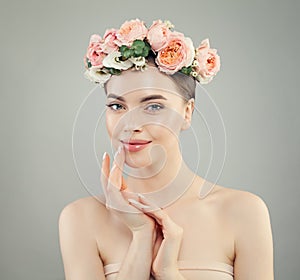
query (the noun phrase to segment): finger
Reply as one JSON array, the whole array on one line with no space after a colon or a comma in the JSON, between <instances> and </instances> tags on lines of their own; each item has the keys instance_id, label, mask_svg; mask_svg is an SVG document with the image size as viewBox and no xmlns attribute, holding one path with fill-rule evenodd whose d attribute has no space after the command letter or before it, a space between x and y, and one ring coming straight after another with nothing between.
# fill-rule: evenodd
<instances>
[{"instance_id":1,"label":"finger","mask_svg":"<svg viewBox=\"0 0 300 280\"><path fill-rule=\"evenodd\" d=\"M114 160L112 168L109 175L108 182L107 192L110 203L109 207L114 208L118 210L127 210L129 206L128 203L121 193L121 189L125 187L126 187L125 179L124 179L122 175L124 162L125 160L125 153L122 146L120 146L117 151L114 157Z\"/></svg>"},{"instance_id":2,"label":"finger","mask_svg":"<svg viewBox=\"0 0 300 280\"><path fill-rule=\"evenodd\" d=\"M164 222L164 220L168 217L166 213L160 208L156 205L144 197L140 197L142 196L139 194L138 195L139 201L136 200L131 198L128 199L128 202L132 205L146 214L150 217L154 218L159 225L162 226L163 226Z\"/></svg>"},{"instance_id":3,"label":"finger","mask_svg":"<svg viewBox=\"0 0 300 280\"><path fill-rule=\"evenodd\" d=\"M122 175L122 180L121 189L120 190L122 191L126 189L127 189L127 185L125 180L123 176Z\"/></svg>"},{"instance_id":4,"label":"finger","mask_svg":"<svg viewBox=\"0 0 300 280\"><path fill-rule=\"evenodd\" d=\"M160 211L162 210L159 206L149 199L147 198L143 195L139 193L137 194L138 198L138 201L146 205L150 206L151 210L150 210L151 212L156 211Z\"/></svg>"},{"instance_id":5,"label":"finger","mask_svg":"<svg viewBox=\"0 0 300 280\"><path fill-rule=\"evenodd\" d=\"M129 198L128 201L130 204L139 209L148 209L151 207L146 205L145 205L135 200L136 199Z\"/></svg>"},{"instance_id":6,"label":"finger","mask_svg":"<svg viewBox=\"0 0 300 280\"><path fill-rule=\"evenodd\" d=\"M116 153L115 153L113 165L109 175L109 187L113 186L117 188L120 191L123 180L122 182L123 164L124 166L125 156L123 146L119 146L119 147Z\"/></svg>"},{"instance_id":7,"label":"finger","mask_svg":"<svg viewBox=\"0 0 300 280\"><path fill-rule=\"evenodd\" d=\"M156 205L154 203L144 196L138 193L139 201L144 205L150 206L149 211L147 207L140 210L144 210L143 212L148 215L155 219L156 221L159 225L165 227L163 228L168 227L169 217L166 213L166 212Z\"/></svg>"},{"instance_id":8,"label":"finger","mask_svg":"<svg viewBox=\"0 0 300 280\"><path fill-rule=\"evenodd\" d=\"M106 208L109 209L111 204L110 199L110 197L108 193L108 186L110 171L110 159L109 155L105 152L103 156L102 168L101 173L101 178L102 186L105 198Z\"/></svg>"},{"instance_id":9,"label":"finger","mask_svg":"<svg viewBox=\"0 0 300 280\"><path fill-rule=\"evenodd\" d=\"M106 198L107 192L107 187L108 181L110 170L110 160L109 155L105 152L103 156L103 158L101 168L101 180L102 188L105 196Z\"/></svg>"}]
</instances>

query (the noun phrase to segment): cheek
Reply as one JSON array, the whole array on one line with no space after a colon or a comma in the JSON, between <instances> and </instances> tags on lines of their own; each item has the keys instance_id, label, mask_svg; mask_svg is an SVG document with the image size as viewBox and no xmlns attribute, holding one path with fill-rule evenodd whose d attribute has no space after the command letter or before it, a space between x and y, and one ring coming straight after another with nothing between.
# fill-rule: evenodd
<instances>
[{"instance_id":1,"label":"cheek","mask_svg":"<svg viewBox=\"0 0 300 280\"><path fill-rule=\"evenodd\" d=\"M115 118L111 117L110 114L106 113L106 128L109 136L111 139L114 130L115 128L116 121Z\"/></svg>"},{"instance_id":2,"label":"cheek","mask_svg":"<svg viewBox=\"0 0 300 280\"><path fill-rule=\"evenodd\" d=\"M154 125L149 125L145 126L145 128L153 140L158 142L156 144L162 143L167 146L171 145L176 142L178 138L175 131L169 127L164 124L159 125L158 124Z\"/></svg>"},{"instance_id":3,"label":"cheek","mask_svg":"<svg viewBox=\"0 0 300 280\"><path fill-rule=\"evenodd\" d=\"M156 125L157 123L157 127L156 129L161 131L162 134L167 137L178 137L182 127L184 119L182 115L178 112L174 110L166 110L157 120Z\"/></svg>"}]
</instances>

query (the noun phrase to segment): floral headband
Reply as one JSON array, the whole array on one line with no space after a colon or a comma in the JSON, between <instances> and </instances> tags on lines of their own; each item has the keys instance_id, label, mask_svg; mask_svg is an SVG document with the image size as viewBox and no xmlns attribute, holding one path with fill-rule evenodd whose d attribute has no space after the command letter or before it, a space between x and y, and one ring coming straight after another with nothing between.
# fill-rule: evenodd
<instances>
[{"instance_id":1,"label":"floral headband","mask_svg":"<svg viewBox=\"0 0 300 280\"><path fill-rule=\"evenodd\" d=\"M193 77L202 84L206 84L210 82L220 69L220 58L217 53L217 50L210 48L208 39L203 40L198 48L194 48L192 40L181 33L173 30L174 26L168 21L164 21L158 20L154 21L150 28L146 27L143 21L136 19L122 24L119 30L113 29L107 29L102 39L97 33L91 36L87 52L84 57L84 62L86 70L84 74L86 78L102 86L110 79L111 75L118 75L124 70L131 68L142 71L147 68L147 58L151 56L154 57L155 63L160 71L170 75L180 72Z\"/></svg>"}]
</instances>

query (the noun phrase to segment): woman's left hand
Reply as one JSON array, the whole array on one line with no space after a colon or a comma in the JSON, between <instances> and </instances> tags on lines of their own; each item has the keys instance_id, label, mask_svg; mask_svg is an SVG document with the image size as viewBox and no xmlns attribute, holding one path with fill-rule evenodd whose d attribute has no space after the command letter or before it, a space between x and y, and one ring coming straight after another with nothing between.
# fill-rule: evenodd
<instances>
[{"instance_id":1,"label":"woman's left hand","mask_svg":"<svg viewBox=\"0 0 300 280\"><path fill-rule=\"evenodd\" d=\"M129 199L129 203L134 206L145 214L153 218L156 222L156 240L154 244L153 250L152 273L157 280L159 279L163 280L170 279L184 279L177 276L180 275L177 266L177 261L183 235L183 229L178 225L168 216L166 212L161 209L148 199L141 195L139 195L139 201L136 202L135 200Z\"/></svg>"}]
</instances>

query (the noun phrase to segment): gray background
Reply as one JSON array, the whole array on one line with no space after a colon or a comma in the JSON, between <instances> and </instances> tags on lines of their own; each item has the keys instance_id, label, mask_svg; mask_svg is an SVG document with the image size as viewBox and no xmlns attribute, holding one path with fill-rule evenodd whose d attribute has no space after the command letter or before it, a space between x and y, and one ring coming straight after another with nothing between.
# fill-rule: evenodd
<instances>
[{"instance_id":1,"label":"gray background","mask_svg":"<svg viewBox=\"0 0 300 280\"><path fill-rule=\"evenodd\" d=\"M299 93L297 80L299 75L299 1L260 1L256 0L246 1L92 1L27 1L2 1L0 10L1 42L0 60L1 64L1 185L0 208L1 217L0 248L1 259L0 270L0 279L45 279L64 279L58 240L58 221L59 213L65 205L75 200L90 195L79 180L73 161L71 141L73 123L80 104L94 86L83 77L83 58L91 33L103 34L106 28L113 27L118 28L126 19L141 18L149 26L155 18L168 19L175 24L176 29L191 37L197 46L203 38L209 37L213 47L217 48L221 57L222 69L211 85L206 86L219 108L225 124L227 136L227 152L225 165L218 183L224 186L253 192L263 198L269 208L273 230L276 279L300 279L299 213L299 119L298 114Z\"/></svg>"}]
</instances>

